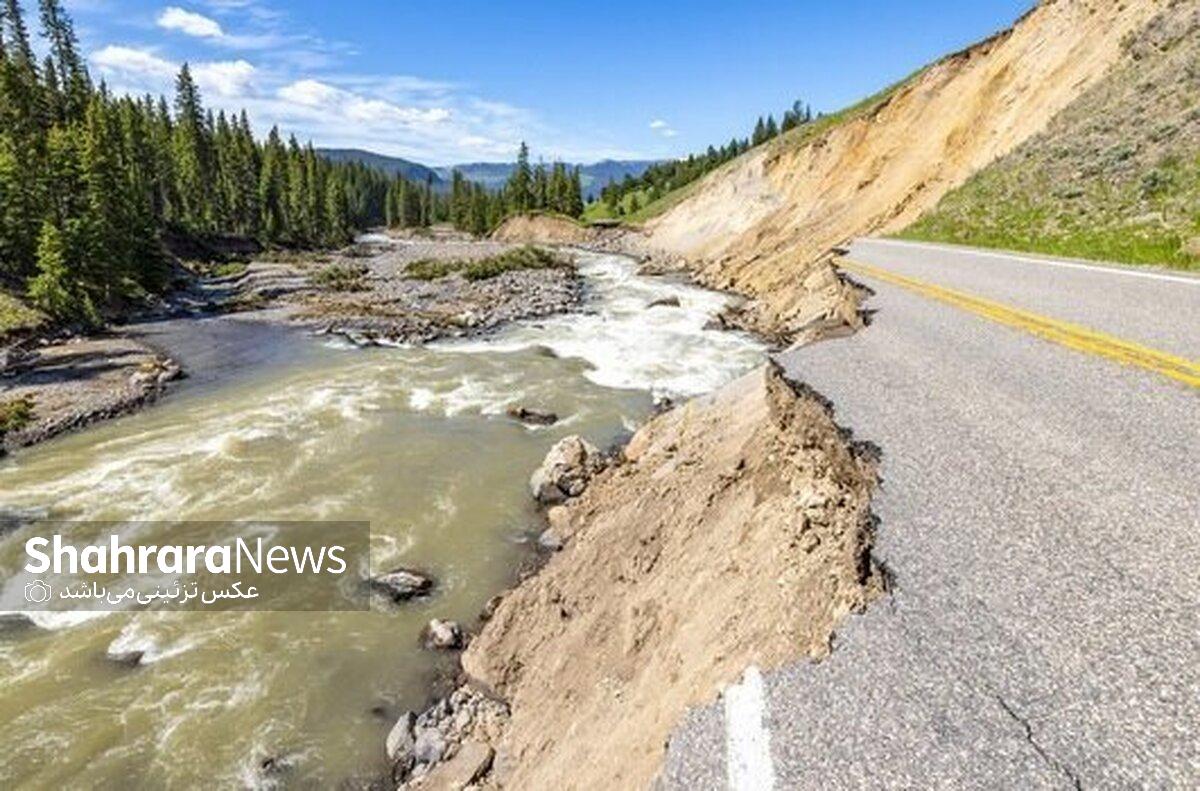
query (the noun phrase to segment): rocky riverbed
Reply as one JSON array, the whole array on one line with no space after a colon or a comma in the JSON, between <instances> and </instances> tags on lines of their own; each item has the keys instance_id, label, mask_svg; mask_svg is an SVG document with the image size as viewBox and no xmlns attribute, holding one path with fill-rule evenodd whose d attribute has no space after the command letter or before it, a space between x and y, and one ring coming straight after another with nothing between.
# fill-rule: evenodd
<instances>
[{"instance_id":1,"label":"rocky riverbed","mask_svg":"<svg viewBox=\"0 0 1200 791\"><path fill-rule=\"evenodd\" d=\"M499 272L493 276L472 277L455 270L455 265L484 261L519 249L517 245L474 239L442 229L429 235L367 234L355 245L337 253L294 256L284 261L261 260L250 263L243 272L203 283L201 291L215 307L226 310L276 308L273 317L320 332L343 335L359 345L424 343L448 337L472 337L488 333L513 320L541 317L569 310L581 300L580 280L567 254L557 253L547 258L548 266ZM437 263L445 265L445 275L428 271Z\"/></svg>"},{"instance_id":2,"label":"rocky riverbed","mask_svg":"<svg viewBox=\"0 0 1200 791\"><path fill-rule=\"evenodd\" d=\"M444 277L413 277L409 268L415 264L482 261L517 249L518 245L474 239L452 231L439 229L425 234L368 234L343 251L314 253L263 253L243 266L211 276L201 276L165 301L150 318L170 317L182 321L216 313L237 312L267 322L300 327L315 333L340 335L358 345L413 345L441 339L482 336L515 320L542 317L573 309L582 297L581 279L566 254L554 254L552 265L501 272L492 277L468 278L451 266ZM5 349L0 360L0 452L33 444L101 420L131 412L160 398L186 372L168 348L132 325L98 335L29 339Z\"/></svg>"},{"instance_id":3,"label":"rocky riverbed","mask_svg":"<svg viewBox=\"0 0 1200 791\"><path fill-rule=\"evenodd\" d=\"M183 376L177 363L135 338L119 332L93 337L78 337L29 343L7 350L0 372L0 412L8 416L0 419L0 456L10 450L31 445L101 420L130 412L157 399L171 382Z\"/></svg>"},{"instance_id":4,"label":"rocky riverbed","mask_svg":"<svg viewBox=\"0 0 1200 791\"><path fill-rule=\"evenodd\" d=\"M487 336L390 347L357 348L337 335L316 336L289 321L281 308L147 322L130 330L132 340L169 350L188 373L187 384L155 408L35 447L0 462L0 515L126 523L144 540L169 543L175 521L371 521L371 571L407 569L427 573L431 584L409 578L371 613L257 613L233 619L154 611L120 614L44 613L0 643L10 688L0 699L0 735L7 749L3 775L10 785L58 785L85 774L96 783L159 787L376 787L393 773L385 745L402 711L412 711L412 742L428 760L413 763L406 781L434 787L474 775L504 755L487 731L503 726L504 704L476 689L421 719L430 695L482 633L477 618L497 592L515 584L538 549L545 524L531 491L530 475L554 445L577 434L545 471L545 495L575 499L585 476L600 471L593 449L611 449L664 400L709 391L761 360L762 346L749 336L705 328L727 299L668 278L645 278L623 257L578 253L583 300L578 311L510 324ZM0 610L17 608L26 581L21 535L0 535ZM573 531L562 531L564 553L574 544ZM128 712L120 721L102 713Z\"/></svg>"}]
</instances>

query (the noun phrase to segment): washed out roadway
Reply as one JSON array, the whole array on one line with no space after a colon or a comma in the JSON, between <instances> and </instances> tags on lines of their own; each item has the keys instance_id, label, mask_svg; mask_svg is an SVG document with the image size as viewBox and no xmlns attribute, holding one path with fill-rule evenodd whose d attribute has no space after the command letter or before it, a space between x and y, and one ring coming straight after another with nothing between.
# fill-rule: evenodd
<instances>
[{"instance_id":1,"label":"washed out roadway","mask_svg":"<svg viewBox=\"0 0 1200 791\"><path fill-rule=\"evenodd\" d=\"M759 717L718 702L688 713L672 737L660 783L664 788L1076 788L1187 788L1200 783L1200 387L1189 384L1187 363L1200 366L1200 277L886 240L858 240L849 250L847 273L874 290L872 323L858 334L787 352L780 357L790 374L831 400L838 423L882 448L881 487L872 505L878 521L875 557L891 574L891 594L840 627L830 658L818 663L803 661L743 681L733 700L761 700ZM1152 365L1129 364L1092 347L1038 335L1035 324L997 320L1004 315L1043 317L1145 350ZM1154 366L1163 359L1177 361L1174 378ZM972 305L1002 306L1004 314L972 309Z\"/></svg>"}]
</instances>

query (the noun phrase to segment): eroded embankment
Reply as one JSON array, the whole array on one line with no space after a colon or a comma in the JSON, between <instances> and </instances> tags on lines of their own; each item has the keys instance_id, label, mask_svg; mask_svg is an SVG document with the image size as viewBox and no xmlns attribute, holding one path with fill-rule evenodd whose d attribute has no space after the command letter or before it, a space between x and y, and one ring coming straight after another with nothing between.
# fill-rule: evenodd
<instances>
[{"instance_id":1,"label":"eroded embankment","mask_svg":"<svg viewBox=\"0 0 1200 791\"><path fill-rule=\"evenodd\" d=\"M528 243L532 242L566 244L582 244L594 241L601 232L597 229L585 226L574 220L563 216L543 213L529 213L510 216L491 233L490 237L493 241L511 243Z\"/></svg>"},{"instance_id":2,"label":"eroded embankment","mask_svg":"<svg viewBox=\"0 0 1200 791\"><path fill-rule=\"evenodd\" d=\"M506 596L462 659L469 679L508 701L512 716L498 741L493 781L507 788L634 788L647 786L658 771L670 731L687 708L710 700L751 662L768 667L802 656L824 657L839 619L862 608L881 591L880 576L871 564L870 494L876 482L874 453L847 440L820 399L785 380L778 365L770 363L713 394L693 400L650 421L633 436L619 462L596 478L579 498L551 514L564 548L538 573Z\"/></svg>"},{"instance_id":3,"label":"eroded embankment","mask_svg":"<svg viewBox=\"0 0 1200 791\"><path fill-rule=\"evenodd\" d=\"M1142 26L1170 0L1045 0L1009 30L933 64L912 78L855 108L802 127L754 149L708 175L687 198L650 223L635 240L645 253L688 261L699 282L714 288L737 291L754 299L745 316L748 325L768 334L790 334L811 321L809 277L831 248L856 236L900 230L974 173L1045 128L1050 119L1103 76L1122 56L1122 39Z\"/></svg>"}]
</instances>

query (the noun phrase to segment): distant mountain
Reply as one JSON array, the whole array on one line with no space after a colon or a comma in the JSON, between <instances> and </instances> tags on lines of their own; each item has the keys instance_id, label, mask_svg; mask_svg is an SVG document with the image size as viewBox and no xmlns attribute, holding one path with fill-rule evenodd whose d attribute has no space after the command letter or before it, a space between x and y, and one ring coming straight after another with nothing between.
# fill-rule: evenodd
<instances>
[{"instance_id":1,"label":"distant mountain","mask_svg":"<svg viewBox=\"0 0 1200 791\"><path fill-rule=\"evenodd\" d=\"M398 174L411 181L423 182L431 178L436 186L441 186L442 179L435 169L405 159L383 155L360 149L333 149L323 148L318 150L319 154L334 162L359 162L392 174Z\"/></svg>"},{"instance_id":2,"label":"distant mountain","mask_svg":"<svg viewBox=\"0 0 1200 791\"><path fill-rule=\"evenodd\" d=\"M514 163L478 162L436 167L430 167L405 159L383 155L360 149L327 149L318 149L318 153L333 161L340 162L356 161L385 171L392 174L402 174L406 179L422 182L431 177L436 188L446 188L451 180L453 171L458 170L469 180L484 184L488 188L497 189L503 186L513 169ZM594 198L610 180L620 181L627 175L637 177L658 160L603 160L595 163L579 165L581 169L581 184L586 199ZM575 167L575 163L567 163L569 167Z\"/></svg>"},{"instance_id":3,"label":"distant mountain","mask_svg":"<svg viewBox=\"0 0 1200 791\"><path fill-rule=\"evenodd\" d=\"M508 178L515 163L498 163L476 162L437 167L435 171L444 181L451 181L453 170L458 170L466 178L493 189L501 187Z\"/></svg>"},{"instance_id":4,"label":"distant mountain","mask_svg":"<svg viewBox=\"0 0 1200 791\"><path fill-rule=\"evenodd\" d=\"M594 197L611 180L620 181L627 175L637 177L658 160L603 160L595 163L579 165L581 169L581 182L585 196L589 198ZM515 163L499 163L477 162L435 168L443 180L449 181L453 170L459 170L467 179L481 183L491 188L499 188L508 178ZM575 167L576 163L567 163L569 167Z\"/></svg>"}]
</instances>

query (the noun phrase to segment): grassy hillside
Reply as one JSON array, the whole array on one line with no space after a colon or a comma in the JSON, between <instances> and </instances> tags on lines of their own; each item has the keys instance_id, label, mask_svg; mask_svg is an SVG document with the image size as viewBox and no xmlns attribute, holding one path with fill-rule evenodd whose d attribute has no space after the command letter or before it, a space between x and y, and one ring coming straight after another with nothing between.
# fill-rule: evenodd
<instances>
[{"instance_id":1,"label":"grassy hillside","mask_svg":"<svg viewBox=\"0 0 1200 791\"><path fill-rule=\"evenodd\" d=\"M1122 64L1060 113L1044 131L969 180L899 235L904 238L959 243L1084 258L1200 269L1200 9L1192 2L1178 2L1125 42L1126 56Z\"/></svg>"}]
</instances>

